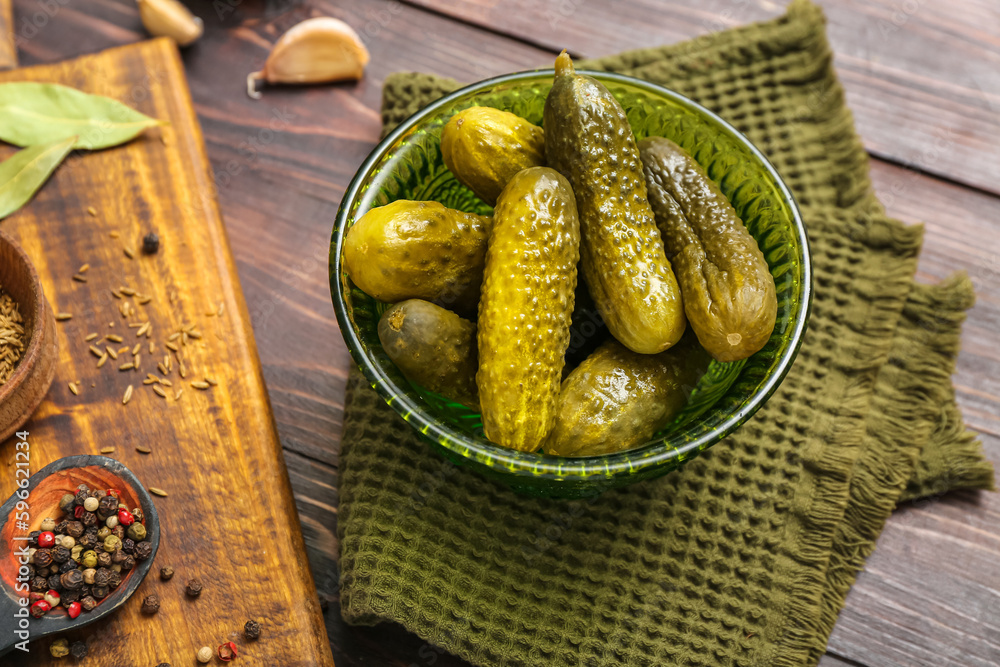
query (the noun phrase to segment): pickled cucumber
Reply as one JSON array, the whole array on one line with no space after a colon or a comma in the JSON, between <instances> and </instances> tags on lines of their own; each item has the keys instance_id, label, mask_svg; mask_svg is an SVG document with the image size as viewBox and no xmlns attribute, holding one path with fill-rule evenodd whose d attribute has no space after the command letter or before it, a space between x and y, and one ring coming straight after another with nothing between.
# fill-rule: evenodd
<instances>
[{"instance_id":1,"label":"pickled cucumber","mask_svg":"<svg viewBox=\"0 0 1000 667\"><path fill-rule=\"evenodd\" d=\"M545 167L533 167L517 173L505 187L497 202L488 248L478 322L479 367L477 377L485 436L500 445L523 451L536 451L552 428L573 310L580 237L576 205L569 182L557 172Z\"/></svg>"},{"instance_id":2,"label":"pickled cucumber","mask_svg":"<svg viewBox=\"0 0 1000 667\"><path fill-rule=\"evenodd\" d=\"M651 203L668 250L672 253L673 264L682 292L687 318L703 347L718 361L725 362L747 358L765 346L775 326L777 307L775 285L764 256L729 201L696 161L675 143L662 137L649 137L639 143Z\"/></svg>"},{"instance_id":3,"label":"pickled cucumber","mask_svg":"<svg viewBox=\"0 0 1000 667\"><path fill-rule=\"evenodd\" d=\"M425 300L411 299L395 304L384 312L378 324L378 335L385 352L408 380L473 409L479 409L478 392L475 380L477 367L476 324Z\"/></svg>"},{"instance_id":4,"label":"pickled cucumber","mask_svg":"<svg viewBox=\"0 0 1000 667\"><path fill-rule=\"evenodd\" d=\"M486 253L486 244L491 222L489 218L448 208L437 202L400 200L369 211L348 230L344 243L344 265L348 275L359 288L376 299L392 303L411 298L425 299L462 313L474 313L477 307Z\"/></svg>"},{"instance_id":5,"label":"pickled cucumber","mask_svg":"<svg viewBox=\"0 0 1000 667\"><path fill-rule=\"evenodd\" d=\"M555 425L545 445L545 453L566 456L592 456L612 453L633 447L647 441L681 411L694 387L709 363L708 355L694 341L685 339L665 352L654 355L637 354L613 339L606 342L576 368L562 383Z\"/></svg>"},{"instance_id":6,"label":"pickled cucumber","mask_svg":"<svg viewBox=\"0 0 1000 667\"><path fill-rule=\"evenodd\" d=\"M515 174L524 169L545 164L544 135L542 129L512 113L488 107L471 107L460 112L451 118L442 131L441 150L444 163L460 182L471 189L476 195L492 206L504 187Z\"/></svg>"},{"instance_id":7,"label":"pickled cucumber","mask_svg":"<svg viewBox=\"0 0 1000 667\"><path fill-rule=\"evenodd\" d=\"M606 87L593 78L576 74L570 57L564 52L557 59L554 85L545 103L544 122L546 153L549 164L568 178L574 190L581 223L581 269L598 309L612 334L629 349L641 353L658 353L679 341L686 324L680 293L650 208L636 143L624 111Z\"/></svg>"}]
</instances>

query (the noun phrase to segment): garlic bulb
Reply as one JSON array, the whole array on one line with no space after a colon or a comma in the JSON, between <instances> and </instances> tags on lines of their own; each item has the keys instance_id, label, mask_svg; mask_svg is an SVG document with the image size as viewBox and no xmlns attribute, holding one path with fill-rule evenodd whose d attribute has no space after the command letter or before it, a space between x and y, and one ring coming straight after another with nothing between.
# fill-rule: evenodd
<instances>
[{"instance_id":1,"label":"garlic bulb","mask_svg":"<svg viewBox=\"0 0 1000 667\"><path fill-rule=\"evenodd\" d=\"M163 36L171 38L180 46L186 46L194 42L203 34L204 28L202 20L194 15L178 0L137 0L141 21L148 32L154 36Z\"/></svg>"},{"instance_id":2,"label":"garlic bulb","mask_svg":"<svg viewBox=\"0 0 1000 667\"><path fill-rule=\"evenodd\" d=\"M320 17L306 20L296 25L283 35L274 46L261 71L252 73L247 77L248 93L252 98L259 99L261 95L256 89L258 81L263 80L269 83L319 83L360 78L370 58L367 50L355 31L343 21L329 17Z\"/></svg>"}]
</instances>

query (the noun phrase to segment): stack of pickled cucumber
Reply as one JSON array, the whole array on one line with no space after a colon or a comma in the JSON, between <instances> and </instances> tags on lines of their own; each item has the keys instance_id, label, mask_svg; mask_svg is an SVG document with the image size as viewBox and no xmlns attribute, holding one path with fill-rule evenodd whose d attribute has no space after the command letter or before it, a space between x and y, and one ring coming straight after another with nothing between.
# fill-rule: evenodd
<instances>
[{"instance_id":1,"label":"stack of pickled cucumber","mask_svg":"<svg viewBox=\"0 0 1000 667\"><path fill-rule=\"evenodd\" d=\"M694 159L667 138L648 137L637 144L623 108L599 81L576 73L565 52L556 59L555 81L544 108L544 130L509 112L474 106L455 115L441 132L443 160L458 180L495 208L491 218L449 209L437 202L399 201L369 211L348 230L344 250L345 269L353 282L372 297L394 305L384 312L377 329L385 352L410 381L481 412L485 436L493 442L516 450L568 456L591 456L619 451L646 442L681 410L711 358L724 362L747 358L764 346L774 328L777 308L774 282L762 253L725 196ZM611 336L571 370L565 364L577 292L578 266L585 288Z\"/></svg>"}]
</instances>

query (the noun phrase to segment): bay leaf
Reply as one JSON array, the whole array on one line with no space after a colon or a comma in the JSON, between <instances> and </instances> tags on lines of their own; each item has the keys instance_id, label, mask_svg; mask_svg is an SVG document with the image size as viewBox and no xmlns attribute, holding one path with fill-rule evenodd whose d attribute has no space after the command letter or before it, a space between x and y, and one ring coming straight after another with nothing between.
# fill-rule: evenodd
<instances>
[{"instance_id":1,"label":"bay leaf","mask_svg":"<svg viewBox=\"0 0 1000 667\"><path fill-rule=\"evenodd\" d=\"M38 189L43 185L72 149L78 139L75 135L56 142L22 149L0 164L0 220L15 212L28 202Z\"/></svg>"},{"instance_id":2,"label":"bay leaf","mask_svg":"<svg viewBox=\"0 0 1000 667\"><path fill-rule=\"evenodd\" d=\"M145 115L111 98L85 93L73 88L57 84L29 82L0 83L0 140L19 146L32 146L50 143L74 136L78 138L73 148L95 150L115 146L131 140L147 128L165 123Z\"/></svg>"}]
</instances>

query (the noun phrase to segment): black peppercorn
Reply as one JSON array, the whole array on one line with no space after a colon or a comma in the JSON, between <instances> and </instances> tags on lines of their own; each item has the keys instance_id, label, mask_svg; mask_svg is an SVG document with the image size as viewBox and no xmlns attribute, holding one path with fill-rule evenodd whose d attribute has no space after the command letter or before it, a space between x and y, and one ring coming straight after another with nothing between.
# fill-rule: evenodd
<instances>
[{"instance_id":1,"label":"black peppercorn","mask_svg":"<svg viewBox=\"0 0 1000 667\"><path fill-rule=\"evenodd\" d=\"M187 583L186 590L186 594L191 597L198 597L202 593L203 587L202 583L197 579L192 579Z\"/></svg>"},{"instance_id":2,"label":"black peppercorn","mask_svg":"<svg viewBox=\"0 0 1000 667\"><path fill-rule=\"evenodd\" d=\"M80 594L79 596L81 600L86 597L91 595L92 591L92 586L85 583L81 588L79 592Z\"/></svg>"},{"instance_id":3,"label":"black peppercorn","mask_svg":"<svg viewBox=\"0 0 1000 667\"><path fill-rule=\"evenodd\" d=\"M71 550L62 546L56 546L51 551L52 561L59 564L65 563L71 559Z\"/></svg>"},{"instance_id":4,"label":"black peppercorn","mask_svg":"<svg viewBox=\"0 0 1000 667\"><path fill-rule=\"evenodd\" d=\"M77 570L79 566L74 560L70 560L66 562L61 564L58 569L58 574L63 574L68 572Z\"/></svg>"},{"instance_id":5,"label":"black peppercorn","mask_svg":"<svg viewBox=\"0 0 1000 667\"><path fill-rule=\"evenodd\" d=\"M30 564L26 566L27 570L27 578L29 581L36 576L36 570L34 565Z\"/></svg>"},{"instance_id":6,"label":"black peppercorn","mask_svg":"<svg viewBox=\"0 0 1000 667\"><path fill-rule=\"evenodd\" d=\"M58 591L62 590L61 575L57 574L52 574L48 579L48 588L54 590Z\"/></svg>"},{"instance_id":7,"label":"black peppercorn","mask_svg":"<svg viewBox=\"0 0 1000 667\"><path fill-rule=\"evenodd\" d=\"M80 600L81 595L82 584L80 589L73 589L65 590L61 595L61 603L63 606L67 606L71 603Z\"/></svg>"},{"instance_id":8,"label":"black peppercorn","mask_svg":"<svg viewBox=\"0 0 1000 667\"><path fill-rule=\"evenodd\" d=\"M110 554L102 550L97 553L97 563L98 567L105 568L109 568L113 564L112 561L111 554Z\"/></svg>"},{"instance_id":9,"label":"black peppercorn","mask_svg":"<svg viewBox=\"0 0 1000 667\"><path fill-rule=\"evenodd\" d=\"M174 576L174 571L172 567L167 566L160 569L160 576L161 580L165 581L169 581Z\"/></svg>"},{"instance_id":10,"label":"black peppercorn","mask_svg":"<svg viewBox=\"0 0 1000 667\"><path fill-rule=\"evenodd\" d=\"M131 510L131 514L132 514L136 522L140 523L144 523L144 513L140 507L136 507Z\"/></svg>"},{"instance_id":11,"label":"black peppercorn","mask_svg":"<svg viewBox=\"0 0 1000 667\"><path fill-rule=\"evenodd\" d=\"M113 570L110 572L108 585L109 589L114 590L120 585L123 579L121 574Z\"/></svg>"},{"instance_id":12,"label":"black peppercorn","mask_svg":"<svg viewBox=\"0 0 1000 667\"><path fill-rule=\"evenodd\" d=\"M81 517L81 521L83 525L89 528L90 527L96 526L99 521L98 516L93 512L85 512Z\"/></svg>"},{"instance_id":13,"label":"black peppercorn","mask_svg":"<svg viewBox=\"0 0 1000 667\"><path fill-rule=\"evenodd\" d=\"M81 571L75 568L60 575L60 580L63 590L78 590L83 584L83 576Z\"/></svg>"},{"instance_id":14,"label":"black peppercorn","mask_svg":"<svg viewBox=\"0 0 1000 667\"><path fill-rule=\"evenodd\" d=\"M147 560L152 554L152 544L147 541L136 543L134 554L135 559L139 561ZM162 577L162 570L161 575Z\"/></svg>"},{"instance_id":15,"label":"black peppercorn","mask_svg":"<svg viewBox=\"0 0 1000 667\"><path fill-rule=\"evenodd\" d=\"M151 232L143 238L143 252L146 254L154 254L159 250L160 239L156 233Z\"/></svg>"},{"instance_id":16,"label":"black peppercorn","mask_svg":"<svg viewBox=\"0 0 1000 667\"><path fill-rule=\"evenodd\" d=\"M113 515L117 515L118 505L118 499L113 496L107 495L100 499L99 506L97 512L98 518L102 521Z\"/></svg>"},{"instance_id":17,"label":"black peppercorn","mask_svg":"<svg viewBox=\"0 0 1000 667\"><path fill-rule=\"evenodd\" d=\"M80 602L82 607L84 611L92 611L97 605L97 600L91 594L81 598Z\"/></svg>"},{"instance_id":18,"label":"black peppercorn","mask_svg":"<svg viewBox=\"0 0 1000 667\"><path fill-rule=\"evenodd\" d=\"M48 581L46 577L40 576L35 576L30 583L30 587L31 591L36 592L43 592L48 590Z\"/></svg>"},{"instance_id":19,"label":"black peppercorn","mask_svg":"<svg viewBox=\"0 0 1000 667\"><path fill-rule=\"evenodd\" d=\"M83 524L79 521L70 521L67 526L67 530L66 534L74 538L78 538L83 535L85 529Z\"/></svg>"},{"instance_id":20,"label":"black peppercorn","mask_svg":"<svg viewBox=\"0 0 1000 667\"><path fill-rule=\"evenodd\" d=\"M38 549L34 555L34 563L37 568L45 568L51 565L53 561L52 553L50 549Z\"/></svg>"},{"instance_id":21,"label":"black peppercorn","mask_svg":"<svg viewBox=\"0 0 1000 667\"><path fill-rule=\"evenodd\" d=\"M64 513L68 514L72 513L73 509L75 505L75 494L66 493L62 496L59 503L59 507Z\"/></svg>"},{"instance_id":22,"label":"black peppercorn","mask_svg":"<svg viewBox=\"0 0 1000 667\"><path fill-rule=\"evenodd\" d=\"M151 594L144 599L142 605L141 612L148 614L154 614L160 609L160 602L158 596L155 594Z\"/></svg>"},{"instance_id":23,"label":"black peppercorn","mask_svg":"<svg viewBox=\"0 0 1000 667\"><path fill-rule=\"evenodd\" d=\"M90 492L89 488L85 489L80 487L75 495L74 501L74 505L83 505L86 499L90 496Z\"/></svg>"},{"instance_id":24,"label":"black peppercorn","mask_svg":"<svg viewBox=\"0 0 1000 667\"><path fill-rule=\"evenodd\" d=\"M121 540L125 538L125 528L119 524L115 526L111 529L111 534L117 537Z\"/></svg>"},{"instance_id":25,"label":"black peppercorn","mask_svg":"<svg viewBox=\"0 0 1000 667\"><path fill-rule=\"evenodd\" d=\"M92 596L99 600L105 598L109 594L109 590L107 586L97 586L95 585L92 590Z\"/></svg>"},{"instance_id":26,"label":"black peppercorn","mask_svg":"<svg viewBox=\"0 0 1000 667\"><path fill-rule=\"evenodd\" d=\"M261 630L261 627L259 623L253 620L248 620L244 627L244 635L249 640L255 640L259 638Z\"/></svg>"},{"instance_id":27,"label":"black peppercorn","mask_svg":"<svg viewBox=\"0 0 1000 667\"><path fill-rule=\"evenodd\" d=\"M106 587L109 581L112 570L102 567L94 573L94 586Z\"/></svg>"},{"instance_id":28,"label":"black peppercorn","mask_svg":"<svg viewBox=\"0 0 1000 667\"><path fill-rule=\"evenodd\" d=\"M63 535L67 534L67 530L69 522L69 520L65 519L58 523L54 530L55 534L59 535Z\"/></svg>"},{"instance_id":29,"label":"black peppercorn","mask_svg":"<svg viewBox=\"0 0 1000 667\"><path fill-rule=\"evenodd\" d=\"M28 546L36 548L38 547L38 537L41 532L36 530L29 533L28 540Z\"/></svg>"},{"instance_id":30,"label":"black peppercorn","mask_svg":"<svg viewBox=\"0 0 1000 667\"><path fill-rule=\"evenodd\" d=\"M121 566L122 571L125 572L131 571L135 566L136 562L135 558L131 555L126 555L124 560L122 561Z\"/></svg>"},{"instance_id":31,"label":"black peppercorn","mask_svg":"<svg viewBox=\"0 0 1000 667\"><path fill-rule=\"evenodd\" d=\"M111 559L113 564L119 564L123 563L127 555L124 551L119 549L115 551L111 554Z\"/></svg>"},{"instance_id":32,"label":"black peppercorn","mask_svg":"<svg viewBox=\"0 0 1000 667\"><path fill-rule=\"evenodd\" d=\"M82 641L77 641L70 645L70 653L75 659L80 660L86 657L88 653L88 651L86 643Z\"/></svg>"},{"instance_id":33,"label":"black peppercorn","mask_svg":"<svg viewBox=\"0 0 1000 667\"><path fill-rule=\"evenodd\" d=\"M96 531L93 535L85 533L77 540L77 544L84 548L84 550L89 550L97 544Z\"/></svg>"},{"instance_id":34,"label":"black peppercorn","mask_svg":"<svg viewBox=\"0 0 1000 667\"><path fill-rule=\"evenodd\" d=\"M126 538L122 540L122 549L125 553L130 554L134 553L135 547L136 546L135 541L130 538Z\"/></svg>"}]
</instances>

